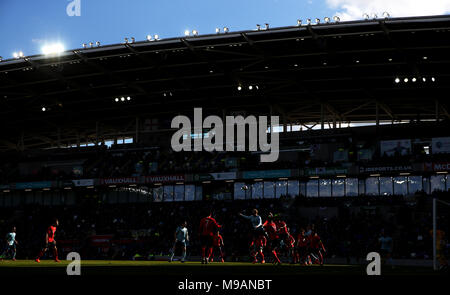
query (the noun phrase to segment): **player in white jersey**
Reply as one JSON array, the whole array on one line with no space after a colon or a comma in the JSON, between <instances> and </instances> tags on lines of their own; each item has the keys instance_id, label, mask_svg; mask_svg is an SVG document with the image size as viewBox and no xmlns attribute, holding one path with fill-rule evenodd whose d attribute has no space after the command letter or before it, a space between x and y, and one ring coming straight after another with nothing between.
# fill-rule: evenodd
<instances>
[{"instance_id":1,"label":"player in white jersey","mask_svg":"<svg viewBox=\"0 0 450 295\"><path fill-rule=\"evenodd\" d=\"M12 230L6 236L6 244L5 248L3 252L0 256L2 261L8 254L9 253L12 260L15 261L16 259L16 243L17 245L16 236L16 227L12 227Z\"/></svg>"},{"instance_id":2,"label":"player in white jersey","mask_svg":"<svg viewBox=\"0 0 450 295\"><path fill-rule=\"evenodd\" d=\"M189 236L187 226L187 222L185 221L176 229L175 234L175 238L174 245L172 249L172 253L169 262L172 262L174 257L177 250L181 250L182 252L181 258L181 262L185 262L186 254L186 250L187 244L189 240Z\"/></svg>"}]
</instances>

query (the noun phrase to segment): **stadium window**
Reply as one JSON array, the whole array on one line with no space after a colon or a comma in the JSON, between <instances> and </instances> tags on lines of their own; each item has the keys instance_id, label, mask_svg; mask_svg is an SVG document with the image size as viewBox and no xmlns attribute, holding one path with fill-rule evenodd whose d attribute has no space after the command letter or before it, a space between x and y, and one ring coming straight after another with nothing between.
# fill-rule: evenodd
<instances>
[{"instance_id":1,"label":"stadium window","mask_svg":"<svg viewBox=\"0 0 450 295\"><path fill-rule=\"evenodd\" d=\"M173 202L174 200L174 186L172 185L167 185L165 186L164 187L164 196L163 201L166 202Z\"/></svg>"},{"instance_id":2,"label":"stadium window","mask_svg":"<svg viewBox=\"0 0 450 295\"><path fill-rule=\"evenodd\" d=\"M307 192L307 182L299 182L299 195L305 196L307 195L306 190Z\"/></svg>"},{"instance_id":3,"label":"stadium window","mask_svg":"<svg viewBox=\"0 0 450 295\"><path fill-rule=\"evenodd\" d=\"M237 200L242 200L246 199L246 190L242 189L244 187L245 183L241 182L235 182L234 185L234 199Z\"/></svg>"},{"instance_id":4,"label":"stadium window","mask_svg":"<svg viewBox=\"0 0 450 295\"><path fill-rule=\"evenodd\" d=\"M195 201L202 201L203 199L203 187L201 186L196 186L195 189Z\"/></svg>"},{"instance_id":5,"label":"stadium window","mask_svg":"<svg viewBox=\"0 0 450 295\"><path fill-rule=\"evenodd\" d=\"M431 188L431 192L438 191L445 191L445 187L446 183L445 175L439 174L441 175L432 175L430 179Z\"/></svg>"},{"instance_id":6,"label":"stadium window","mask_svg":"<svg viewBox=\"0 0 450 295\"><path fill-rule=\"evenodd\" d=\"M131 137L127 138L125 138L124 141L125 144L129 144L133 143L134 139Z\"/></svg>"},{"instance_id":7,"label":"stadium window","mask_svg":"<svg viewBox=\"0 0 450 295\"><path fill-rule=\"evenodd\" d=\"M277 181L275 184L275 196L276 198L280 198L282 196L286 196L287 194L287 190L288 184L287 186L287 181Z\"/></svg>"},{"instance_id":8,"label":"stadium window","mask_svg":"<svg viewBox=\"0 0 450 295\"><path fill-rule=\"evenodd\" d=\"M423 184L422 180L422 176L409 176L408 179L408 194L411 195L416 193L417 192L422 191L423 187L422 184Z\"/></svg>"},{"instance_id":9,"label":"stadium window","mask_svg":"<svg viewBox=\"0 0 450 295\"><path fill-rule=\"evenodd\" d=\"M430 187L431 189L430 178L426 177L423 177L422 180L422 184L423 190L426 194L430 194L431 192Z\"/></svg>"},{"instance_id":10,"label":"stadium window","mask_svg":"<svg viewBox=\"0 0 450 295\"><path fill-rule=\"evenodd\" d=\"M263 183L261 182L257 182L251 185L251 198L254 199L262 199L263 197Z\"/></svg>"},{"instance_id":11,"label":"stadium window","mask_svg":"<svg viewBox=\"0 0 450 295\"><path fill-rule=\"evenodd\" d=\"M108 140L104 142L105 146L107 146L108 148L112 148L111 147L114 143L114 141L112 140Z\"/></svg>"},{"instance_id":12,"label":"stadium window","mask_svg":"<svg viewBox=\"0 0 450 295\"><path fill-rule=\"evenodd\" d=\"M264 198L268 198L270 199L275 198L275 187L274 182L269 181L265 181L264 184L264 189L263 187L264 193Z\"/></svg>"},{"instance_id":13,"label":"stadium window","mask_svg":"<svg viewBox=\"0 0 450 295\"><path fill-rule=\"evenodd\" d=\"M322 197L331 197L332 195L332 191L331 180L329 179L320 179L319 182L319 196Z\"/></svg>"},{"instance_id":14,"label":"stadium window","mask_svg":"<svg viewBox=\"0 0 450 295\"><path fill-rule=\"evenodd\" d=\"M408 177L404 176L400 176L398 177L394 177L393 180L394 191L394 195L400 195L404 196L408 194L408 185L407 187L408 181Z\"/></svg>"},{"instance_id":15,"label":"stadium window","mask_svg":"<svg viewBox=\"0 0 450 295\"><path fill-rule=\"evenodd\" d=\"M358 179L358 195L362 195L365 194L365 180L363 179Z\"/></svg>"},{"instance_id":16,"label":"stadium window","mask_svg":"<svg viewBox=\"0 0 450 295\"><path fill-rule=\"evenodd\" d=\"M288 183L287 190L287 194L293 198L299 195L299 181L297 180L289 180Z\"/></svg>"},{"instance_id":17,"label":"stadium window","mask_svg":"<svg viewBox=\"0 0 450 295\"><path fill-rule=\"evenodd\" d=\"M184 200L187 201L194 201L195 199L195 185L185 185L185 195Z\"/></svg>"},{"instance_id":18,"label":"stadium window","mask_svg":"<svg viewBox=\"0 0 450 295\"><path fill-rule=\"evenodd\" d=\"M365 180L365 194L371 196L378 196L379 194L379 178L377 177L370 177Z\"/></svg>"},{"instance_id":19,"label":"stadium window","mask_svg":"<svg viewBox=\"0 0 450 295\"><path fill-rule=\"evenodd\" d=\"M345 194L345 180L341 178L342 179L333 179L332 182L332 196L335 197L343 197Z\"/></svg>"},{"instance_id":20,"label":"stadium window","mask_svg":"<svg viewBox=\"0 0 450 295\"><path fill-rule=\"evenodd\" d=\"M319 189L319 181L317 180L309 180L306 185L306 196L309 197L318 197Z\"/></svg>"},{"instance_id":21,"label":"stadium window","mask_svg":"<svg viewBox=\"0 0 450 295\"><path fill-rule=\"evenodd\" d=\"M158 186L153 189L153 201L156 202L162 202L163 198L163 188L162 186Z\"/></svg>"},{"instance_id":22,"label":"stadium window","mask_svg":"<svg viewBox=\"0 0 450 295\"><path fill-rule=\"evenodd\" d=\"M389 196L393 195L393 184L392 177L380 177L379 179L380 191L380 195L383 196Z\"/></svg>"},{"instance_id":23,"label":"stadium window","mask_svg":"<svg viewBox=\"0 0 450 295\"><path fill-rule=\"evenodd\" d=\"M185 186L183 185L175 185L174 190L174 200L177 201L184 201L184 194Z\"/></svg>"}]
</instances>

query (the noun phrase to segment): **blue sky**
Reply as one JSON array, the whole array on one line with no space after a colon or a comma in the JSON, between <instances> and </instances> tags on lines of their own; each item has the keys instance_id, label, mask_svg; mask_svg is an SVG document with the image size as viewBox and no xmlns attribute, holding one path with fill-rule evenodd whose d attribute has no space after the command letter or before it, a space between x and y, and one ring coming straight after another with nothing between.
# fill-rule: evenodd
<instances>
[{"instance_id":1,"label":"blue sky","mask_svg":"<svg viewBox=\"0 0 450 295\"><path fill-rule=\"evenodd\" d=\"M257 23L262 24L267 22L273 27L295 25L298 18L303 19L339 15L344 19L361 18L363 12L375 12L379 14L387 10L394 16L425 14L442 14L450 11L450 0L430 0L426 1L416 0L299 0L190 0L79 0L81 4L81 16L67 16L66 7L73 0L0 0L0 55L5 59L12 57L13 52L23 51L25 55L39 54L44 43L61 42L68 49L80 48L82 43L99 41L103 44L121 43L124 37L134 37L138 40L144 40L147 35L159 34L161 38L183 36L185 30L197 29L201 34L214 33L216 27L228 26L232 30L254 29Z\"/></svg>"}]
</instances>

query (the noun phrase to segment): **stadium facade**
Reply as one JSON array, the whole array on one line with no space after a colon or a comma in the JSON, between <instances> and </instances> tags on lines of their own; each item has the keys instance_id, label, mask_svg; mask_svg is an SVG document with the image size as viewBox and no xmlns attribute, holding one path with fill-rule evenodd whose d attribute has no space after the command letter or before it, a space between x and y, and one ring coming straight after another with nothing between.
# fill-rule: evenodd
<instances>
[{"instance_id":1,"label":"stadium facade","mask_svg":"<svg viewBox=\"0 0 450 295\"><path fill-rule=\"evenodd\" d=\"M413 195L418 192L446 191L450 188L449 163L450 144L448 102L445 95L449 83L450 16L435 16L326 23L135 42L69 50L56 57L37 55L0 62L0 85L2 138L0 142L3 162L0 206L12 206L25 203L74 204L78 190L98 190L104 192L104 202L136 202L214 199L244 199L277 198L281 196L334 197ZM174 131L169 125L173 117L181 114L192 118L194 107L202 107L204 115L280 116L280 161L272 165L262 165L255 160L259 153L240 154L218 153L211 156L165 155L155 158L154 153L170 150L170 138ZM128 162L117 164L120 171L100 171L100 161L112 158L125 155ZM142 158L135 158L134 153L153 154L142 169ZM241 190L245 184L251 184L250 190ZM42 176L43 166L49 171ZM187 160L195 168L184 165Z\"/></svg>"}]
</instances>

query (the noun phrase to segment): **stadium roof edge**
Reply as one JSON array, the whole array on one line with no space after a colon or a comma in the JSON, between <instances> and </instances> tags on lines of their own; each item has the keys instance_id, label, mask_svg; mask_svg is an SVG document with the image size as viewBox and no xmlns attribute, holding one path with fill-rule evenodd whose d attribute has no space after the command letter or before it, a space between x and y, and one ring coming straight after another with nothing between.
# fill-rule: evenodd
<instances>
[{"instance_id":1,"label":"stadium roof edge","mask_svg":"<svg viewBox=\"0 0 450 295\"><path fill-rule=\"evenodd\" d=\"M388 24L431 22L446 21L450 20L450 15L435 15L433 16L418 16L410 17L388 18L382 18L366 20L358 20L341 22L313 24L311 25L276 27L267 29L256 30L245 30L226 33L214 34L209 34L194 36L172 37L155 41L138 41L134 43L120 43L104 45L99 47L87 48L78 48L65 51L58 56L65 56L76 55L75 52L102 52L110 50L119 49L128 46L138 47L149 46L156 44L163 45L181 43L185 40L188 41L199 41L223 39L242 36L242 34L253 36L251 35L271 34L281 32L287 32L308 30L308 26L314 30L320 30L334 28L344 28L378 24L381 22ZM47 56L43 54L37 54L17 59L12 58L0 61L0 67L13 64L19 64L25 61L37 61L49 58L53 58L56 56Z\"/></svg>"}]
</instances>

